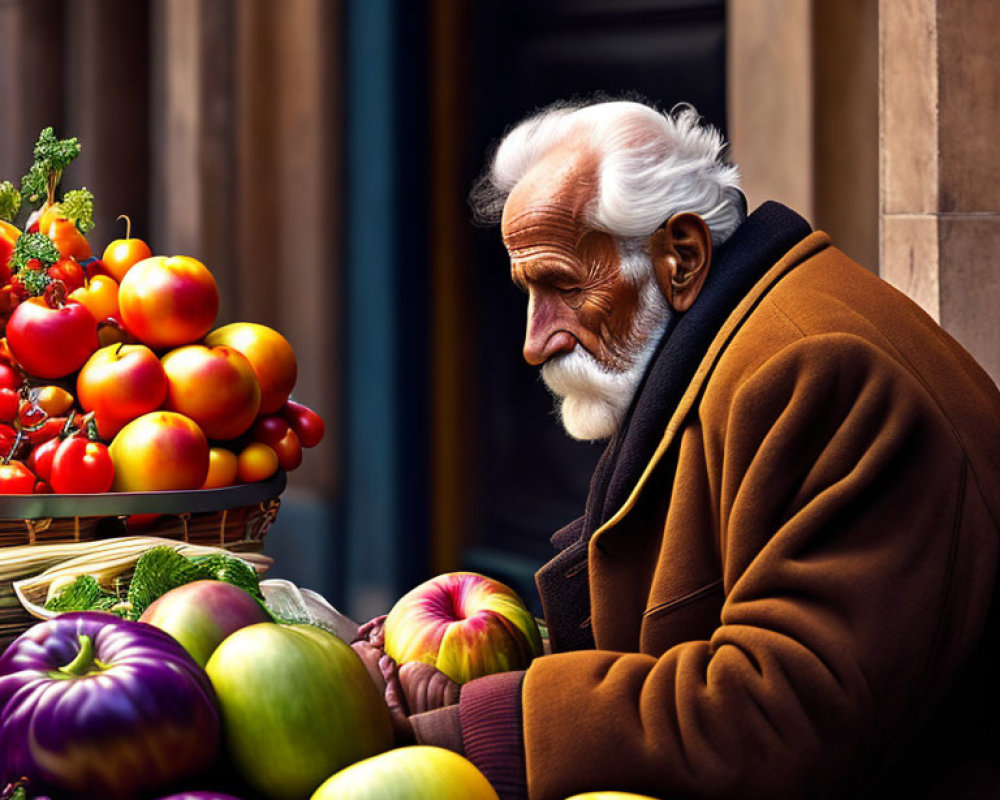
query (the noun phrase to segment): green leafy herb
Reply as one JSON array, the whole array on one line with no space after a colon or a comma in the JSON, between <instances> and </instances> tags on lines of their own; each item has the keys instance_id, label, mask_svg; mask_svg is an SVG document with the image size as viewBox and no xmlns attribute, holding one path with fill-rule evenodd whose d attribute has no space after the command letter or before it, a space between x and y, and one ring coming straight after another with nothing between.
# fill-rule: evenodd
<instances>
[{"instance_id":1,"label":"green leafy herb","mask_svg":"<svg viewBox=\"0 0 1000 800\"><path fill-rule=\"evenodd\" d=\"M223 554L196 557L191 560L200 569L202 579L210 579L227 582L239 587L258 599L263 599L259 586L259 580L256 572L249 564L237 558Z\"/></svg>"},{"instance_id":2,"label":"green leafy herb","mask_svg":"<svg viewBox=\"0 0 1000 800\"><path fill-rule=\"evenodd\" d=\"M16 277L23 287L25 292L28 296L35 297L43 295L48 286L52 283L52 279L46 269L26 267L17 272Z\"/></svg>"},{"instance_id":3,"label":"green leafy herb","mask_svg":"<svg viewBox=\"0 0 1000 800\"><path fill-rule=\"evenodd\" d=\"M132 607L129 616L136 620L149 605L159 597L174 588L202 578L199 568L189 560L170 547L163 546L153 548L143 554L137 562L128 593L128 600Z\"/></svg>"},{"instance_id":4,"label":"green leafy herb","mask_svg":"<svg viewBox=\"0 0 1000 800\"><path fill-rule=\"evenodd\" d=\"M94 199L93 194L84 187L83 188L66 192L60 203L63 214L69 219L74 221L79 231L84 234L94 229L95 225L93 217L94 209L93 203Z\"/></svg>"},{"instance_id":5,"label":"green leafy herb","mask_svg":"<svg viewBox=\"0 0 1000 800\"><path fill-rule=\"evenodd\" d=\"M13 222L21 206L21 194L13 185L10 181L3 181L0 185L0 218L9 222Z\"/></svg>"},{"instance_id":6,"label":"green leafy herb","mask_svg":"<svg viewBox=\"0 0 1000 800\"><path fill-rule=\"evenodd\" d=\"M46 201L50 204L55 202L56 189L61 179L63 170L80 154L81 148L76 136L61 140L57 138L52 127L47 127L42 130L34 148L34 162L26 175L22 178L21 193L32 205L37 206Z\"/></svg>"},{"instance_id":7,"label":"green leafy herb","mask_svg":"<svg viewBox=\"0 0 1000 800\"><path fill-rule=\"evenodd\" d=\"M58 612L93 610L101 608L109 608L119 599L114 595L105 591L94 577L90 575L81 575L52 597L47 600L44 607L48 610Z\"/></svg>"},{"instance_id":8,"label":"green leafy herb","mask_svg":"<svg viewBox=\"0 0 1000 800\"><path fill-rule=\"evenodd\" d=\"M29 261L36 260L45 268L54 265L61 257L59 251L48 237L40 233L27 233L17 238L10 262L11 273L19 272L28 266Z\"/></svg>"},{"instance_id":9,"label":"green leafy herb","mask_svg":"<svg viewBox=\"0 0 1000 800\"><path fill-rule=\"evenodd\" d=\"M261 602L262 597L256 572L245 562L235 557L224 554L186 558L168 545L150 549L141 555L136 564L127 593L124 598L120 580L116 582L115 592L106 591L92 576L84 575L78 577L46 602L45 608L54 611L105 610L131 620L137 620L150 604L168 591L191 582L205 579L225 581L241 588Z\"/></svg>"}]
</instances>

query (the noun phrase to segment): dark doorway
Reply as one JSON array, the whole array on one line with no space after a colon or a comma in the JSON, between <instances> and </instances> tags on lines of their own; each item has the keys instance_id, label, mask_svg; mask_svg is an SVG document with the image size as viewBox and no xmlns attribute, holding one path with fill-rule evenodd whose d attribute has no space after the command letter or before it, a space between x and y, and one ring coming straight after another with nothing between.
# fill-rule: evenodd
<instances>
[{"instance_id":1,"label":"dark doorway","mask_svg":"<svg viewBox=\"0 0 1000 800\"><path fill-rule=\"evenodd\" d=\"M454 226L453 249L465 254L451 280L461 286L452 300L465 305L465 382L454 388L435 386L437 405L467 407L459 419L463 434L450 440L463 452L454 461L466 467L453 473L454 484L437 493L437 503L454 503L465 508L456 533L435 525L435 537L450 537L456 552L452 564L508 580L529 598L534 596L532 574L551 554L549 535L582 513L591 473L603 445L570 441L559 425L550 399L535 370L520 359L525 309L524 297L510 284L508 260L496 230L473 230L467 213L456 205L453 213L466 213ZM468 71L436 76L437 83L453 81L462 88L457 96L461 149L451 157L460 159L459 190L466 191L485 164L489 150L506 128L538 108L559 100L598 96L642 98L666 110L683 101L692 104L707 120L725 131L725 0L479 0L467 12L468 43L460 56ZM434 357L444 359L455 357L439 337ZM462 396L447 398L449 390Z\"/></svg>"}]
</instances>

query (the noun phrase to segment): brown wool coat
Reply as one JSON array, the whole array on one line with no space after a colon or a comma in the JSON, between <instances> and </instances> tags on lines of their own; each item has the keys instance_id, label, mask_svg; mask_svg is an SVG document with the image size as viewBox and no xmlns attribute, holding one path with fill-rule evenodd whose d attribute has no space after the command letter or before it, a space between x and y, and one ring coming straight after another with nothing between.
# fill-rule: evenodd
<instances>
[{"instance_id":1,"label":"brown wool coat","mask_svg":"<svg viewBox=\"0 0 1000 800\"><path fill-rule=\"evenodd\" d=\"M813 233L796 246L759 281L721 328L665 431L662 442L627 504L590 539L589 563L594 651L567 652L537 659L524 677L523 706L529 792L532 800L554 800L586 789L616 788L665 797L739 798L922 797L937 783L944 798L964 797L962 786L979 783L1000 793L998 743L988 696L999 678L983 679L983 638L996 576L1000 511L1000 393L969 356L913 303L832 247L825 233Z\"/></svg>"}]
</instances>

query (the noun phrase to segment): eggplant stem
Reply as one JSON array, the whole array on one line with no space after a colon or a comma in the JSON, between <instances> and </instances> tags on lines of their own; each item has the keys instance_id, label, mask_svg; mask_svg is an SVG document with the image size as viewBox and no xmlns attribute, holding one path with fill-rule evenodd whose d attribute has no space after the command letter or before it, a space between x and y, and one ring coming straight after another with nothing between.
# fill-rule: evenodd
<instances>
[{"instance_id":1,"label":"eggplant stem","mask_svg":"<svg viewBox=\"0 0 1000 800\"><path fill-rule=\"evenodd\" d=\"M60 672L64 673L70 676L81 676L87 673L95 665L95 660L93 642L89 636L82 634L78 638L80 645L80 649L75 658L69 663L59 668Z\"/></svg>"}]
</instances>

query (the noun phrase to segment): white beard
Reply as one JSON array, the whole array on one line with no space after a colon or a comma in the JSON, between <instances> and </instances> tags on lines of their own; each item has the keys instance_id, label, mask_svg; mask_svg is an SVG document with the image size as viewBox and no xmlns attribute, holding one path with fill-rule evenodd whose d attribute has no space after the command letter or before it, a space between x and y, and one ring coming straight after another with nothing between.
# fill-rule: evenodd
<instances>
[{"instance_id":1,"label":"white beard","mask_svg":"<svg viewBox=\"0 0 1000 800\"><path fill-rule=\"evenodd\" d=\"M640 290L639 304L632 327L632 341L639 343L632 353L626 354L628 365L622 370L614 370L602 364L579 344L571 353L549 359L541 369L542 379L558 401L560 418L566 432L574 439L589 441L606 439L612 436L621 424L669 320L671 309L651 276Z\"/></svg>"}]
</instances>

